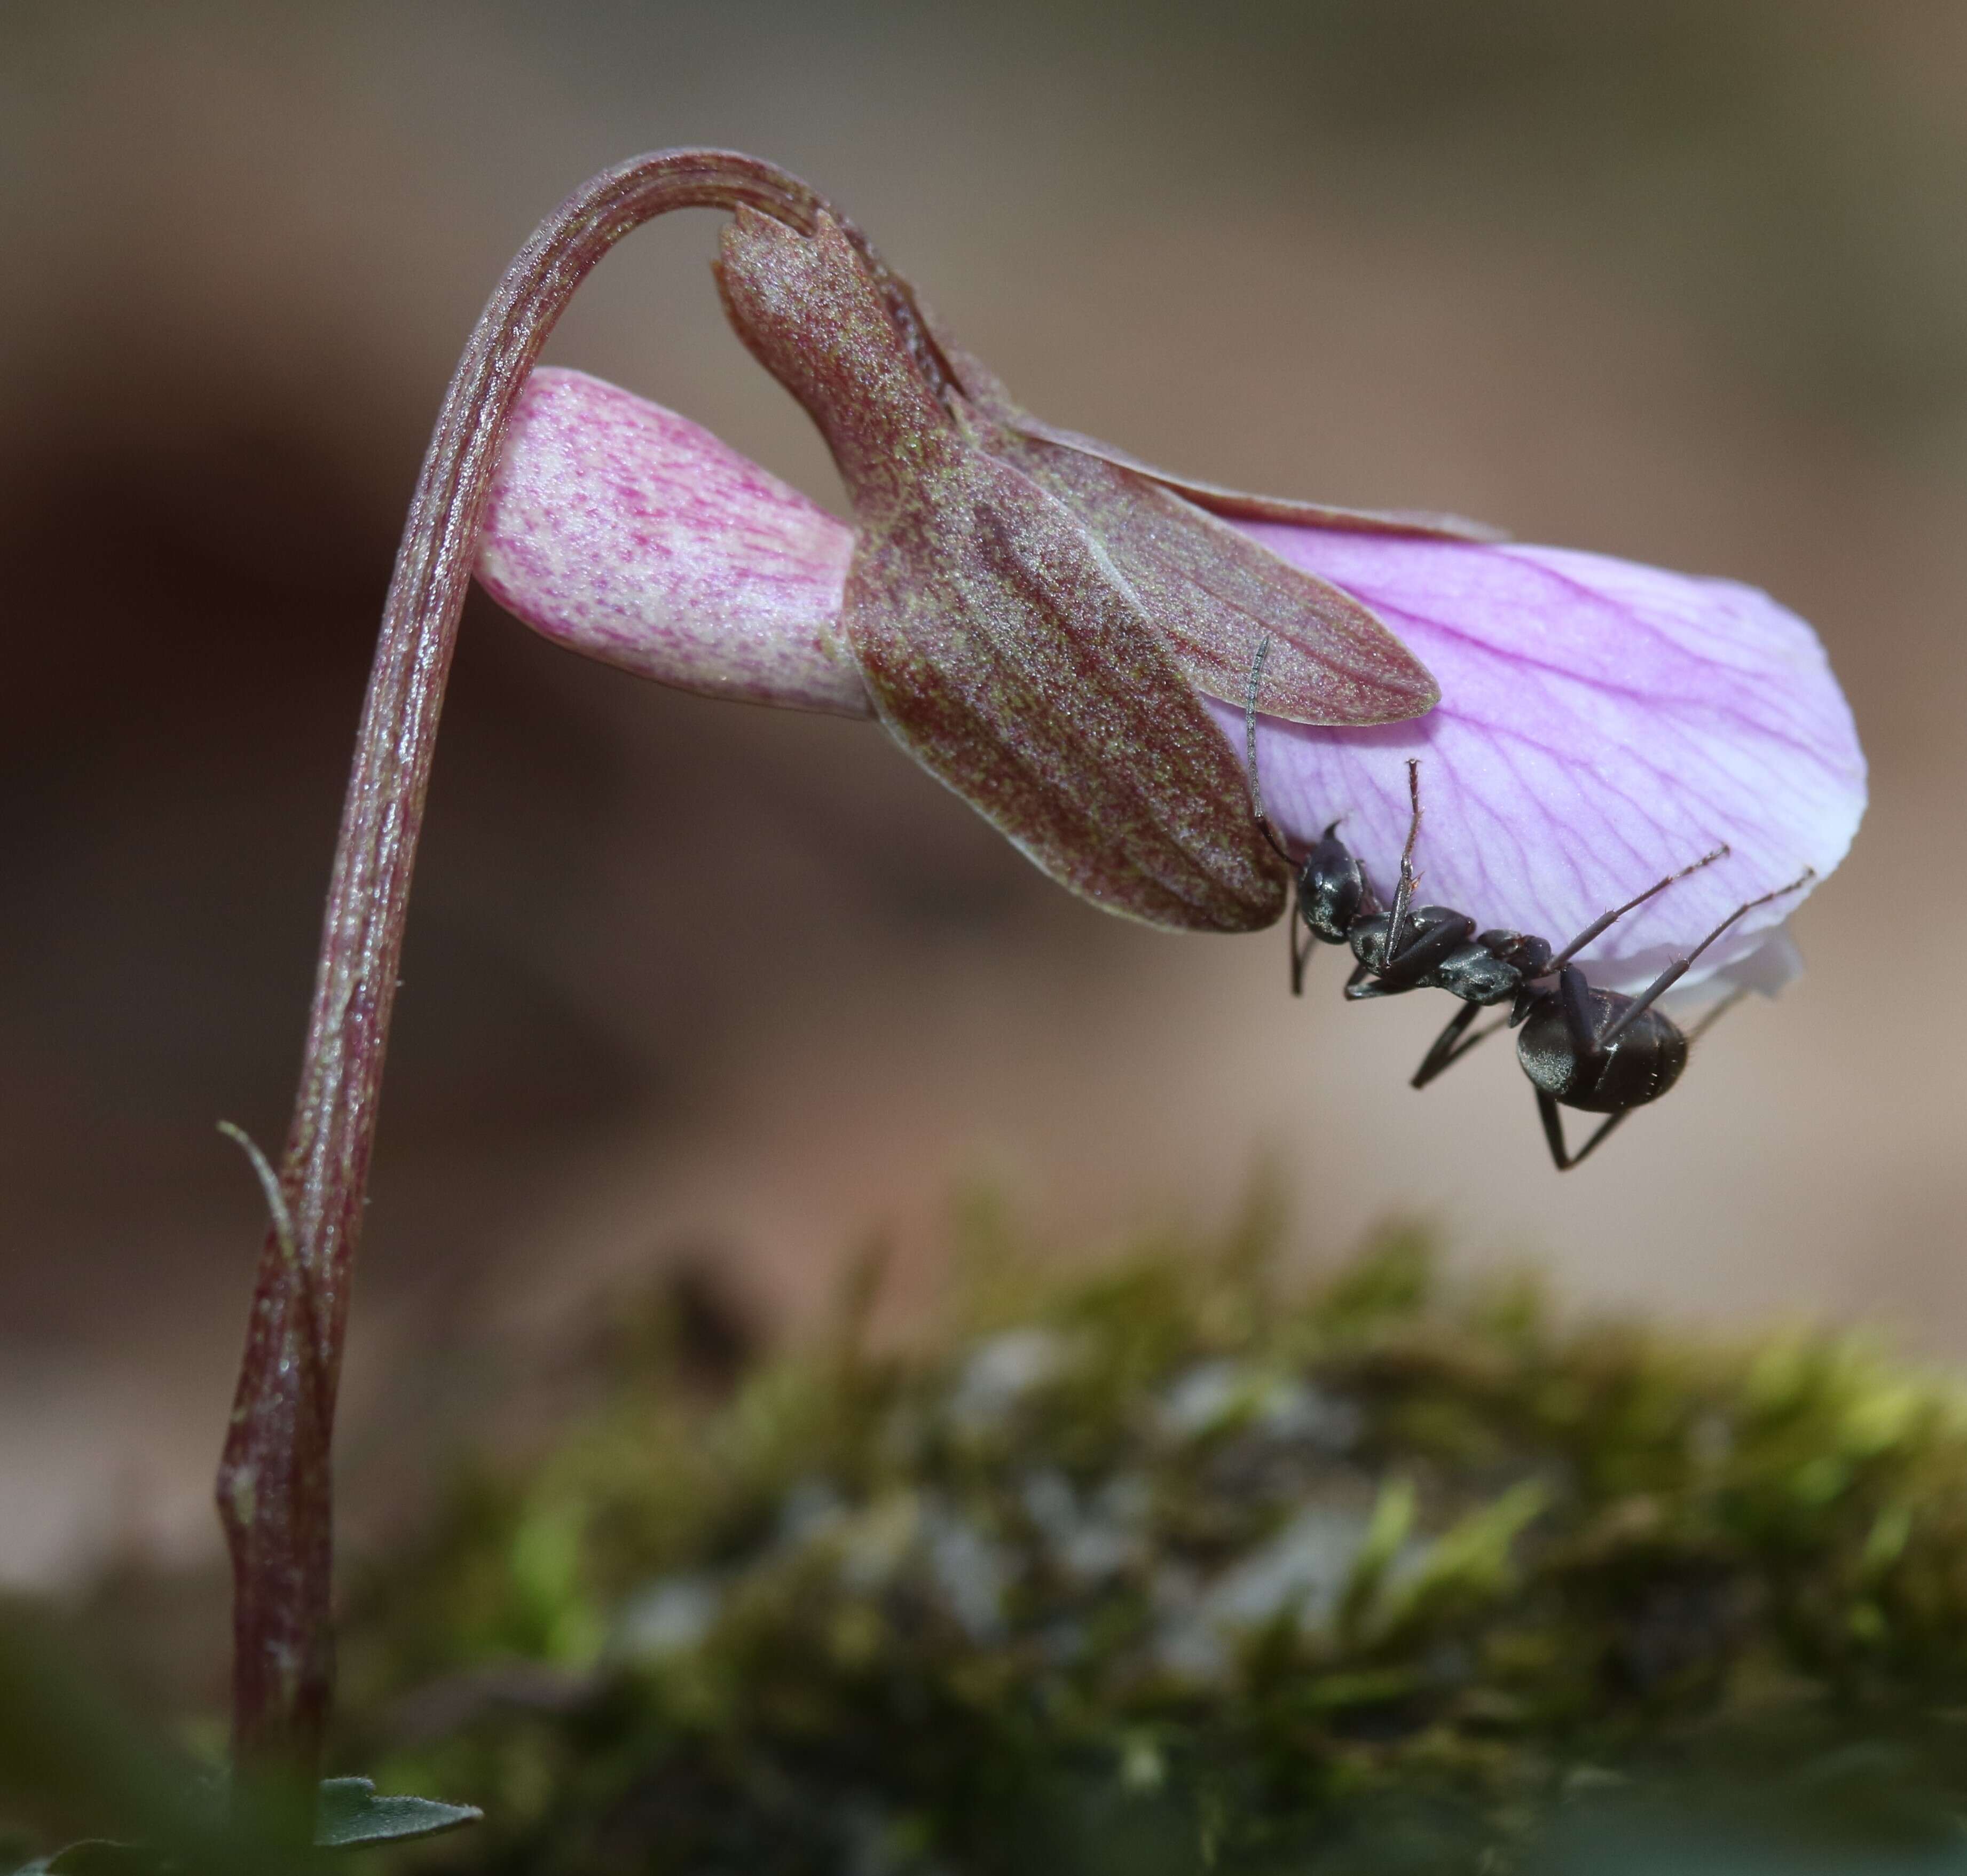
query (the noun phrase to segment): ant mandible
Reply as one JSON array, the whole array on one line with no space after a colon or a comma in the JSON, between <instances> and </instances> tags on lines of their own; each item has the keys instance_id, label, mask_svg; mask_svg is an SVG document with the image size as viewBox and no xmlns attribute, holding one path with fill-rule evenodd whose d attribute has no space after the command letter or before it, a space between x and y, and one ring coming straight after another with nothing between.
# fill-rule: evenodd
<instances>
[{"instance_id":1,"label":"ant mandible","mask_svg":"<svg viewBox=\"0 0 1967 1876\"><path fill-rule=\"evenodd\" d=\"M1264 639L1252 667L1245 718L1254 813L1268 841L1296 873L1295 906L1290 934L1293 993L1299 995L1313 942L1348 945L1357 962L1344 992L1349 1001L1440 988L1464 1003L1429 1049L1410 1084L1421 1089L1497 1028L1519 1028L1517 1060L1534 1087L1543 1132L1558 1170L1581 1164L1631 1112L1664 1096L1680 1077L1693 1044L1746 992L1733 992L1689 1034L1656 1006L1658 999L1745 913L1801 889L1816 876L1810 868L1788 885L1743 902L1684 955L1675 957L1637 997L1592 986L1574 957L1617 921L1675 883L1728 854L1725 844L1594 920L1558 952L1543 938L1501 928L1477 933L1474 919L1442 906L1413 906L1413 857L1422 820L1417 758L1407 762L1411 815L1392 906L1384 909L1360 862L1338 838L1336 820L1300 861L1280 841L1264 811L1256 751L1255 704L1270 641ZM1559 1109L1564 1106L1607 1116L1575 1155L1568 1150ZM1507 1017L1471 1035L1467 1033L1484 1007L1511 1003Z\"/></svg>"}]
</instances>

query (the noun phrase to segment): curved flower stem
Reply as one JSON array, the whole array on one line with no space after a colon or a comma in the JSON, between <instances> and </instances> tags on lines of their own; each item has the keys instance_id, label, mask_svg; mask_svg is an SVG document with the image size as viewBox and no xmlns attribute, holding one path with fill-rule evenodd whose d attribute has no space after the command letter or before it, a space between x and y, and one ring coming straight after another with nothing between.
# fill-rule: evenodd
<instances>
[{"instance_id":1,"label":"curved flower stem","mask_svg":"<svg viewBox=\"0 0 1967 1876\"><path fill-rule=\"evenodd\" d=\"M218 1479L218 1502L231 1553L234 1584L234 1750L242 1774L312 1787L332 1687L331 1438L354 1255L358 1242L413 866L444 692L490 483L511 408L548 334L578 285L619 239L644 221L673 208L753 207L808 233L825 203L803 184L770 165L734 152L680 149L641 157L597 176L567 199L535 231L487 304L451 380L415 491L384 611L335 854L301 1078L277 1180L292 1229L270 1230L258 1269L244 1355ZM913 335L922 330L906 292L880 270L885 289Z\"/></svg>"}]
</instances>

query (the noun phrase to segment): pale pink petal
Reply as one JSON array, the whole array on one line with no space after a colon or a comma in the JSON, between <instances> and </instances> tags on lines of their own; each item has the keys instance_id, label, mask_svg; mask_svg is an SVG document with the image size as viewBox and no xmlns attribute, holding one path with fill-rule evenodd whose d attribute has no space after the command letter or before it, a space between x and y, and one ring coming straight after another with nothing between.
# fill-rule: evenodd
<instances>
[{"instance_id":1,"label":"pale pink petal","mask_svg":"<svg viewBox=\"0 0 1967 1876\"><path fill-rule=\"evenodd\" d=\"M1248 522L1246 531L1368 604L1436 674L1442 701L1428 716L1380 728L1336 731L1261 721L1258 747L1265 803L1291 838L1308 843L1332 819L1382 891L1390 891L1409 822L1406 759L1420 757L1426 819L1418 851L1422 899L1465 910L1483 928L1513 927L1563 944L1604 910L1724 842L1732 853L1630 915L1582 954L1597 981L1614 988L1642 981L1746 900L1814 868L1821 879L1843 859L1865 806L1865 766L1848 706L1810 628L1761 592L1730 581L1683 576L1581 551L1511 544L1474 544ZM1801 894L1752 912L1690 973L1689 983L1724 965L1767 988L1792 955L1778 930ZM1232 705L1211 705L1226 732L1242 739L1241 714Z\"/></svg>"},{"instance_id":2,"label":"pale pink petal","mask_svg":"<svg viewBox=\"0 0 1967 1876\"><path fill-rule=\"evenodd\" d=\"M551 639L645 677L714 696L854 715L872 714L858 670L835 631L854 538L851 530L690 421L584 373L542 366L531 375L512 418L487 515L477 576L502 604Z\"/></svg>"}]
</instances>

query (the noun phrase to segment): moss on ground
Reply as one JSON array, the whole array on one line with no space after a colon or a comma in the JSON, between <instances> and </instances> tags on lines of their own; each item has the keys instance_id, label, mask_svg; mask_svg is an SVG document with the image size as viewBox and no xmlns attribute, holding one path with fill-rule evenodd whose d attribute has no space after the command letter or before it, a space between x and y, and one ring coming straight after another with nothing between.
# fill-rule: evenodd
<instances>
[{"instance_id":1,"label":"moss on ground","mask_svg":"<svg viewBox=\"0 0 1967 1876\"><path fill-rule=\"evenodd\" d=\"M1800 1334L1724 1348L1633 1324L1560 1322L1528 1283L1445 1283L1418 1234L1391 1233L1338 1277L1300 1287L1276 1274L1271 1222L1253 1216L1213 1242L1165 1241L1061 1278L983 1204L967 1221L967 1296L945 1333L907 1353L869 1349L851 1319L819 1345L758 1363L720 1404L692 1395L648 1337L607 1403L519 1478L484 1472L466 1484L427 1545L377 1574L356 1599L346 1650L351 1752L405 1786L483 1803L493 1822L444 1854L496 1870L796 1872L1507 1869L1545 1856L1568 1817L1615 1815L1626 1845L1651 1794L1742 1789L1817 1852L1836 1832L1952 1868L1967 1766L1967 1393L1852 1340Z\"/></svg>"}]
</instances>

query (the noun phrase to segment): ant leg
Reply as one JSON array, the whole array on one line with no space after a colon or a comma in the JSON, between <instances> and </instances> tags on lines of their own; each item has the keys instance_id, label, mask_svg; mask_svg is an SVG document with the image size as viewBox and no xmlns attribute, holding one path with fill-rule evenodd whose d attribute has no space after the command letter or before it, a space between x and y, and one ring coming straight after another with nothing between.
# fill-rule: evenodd
<instances>
[{"instance_id":1,"label":"ant leg","mask_svg":"<svg viewBox=\"0 0 1967 1876\"><path fill-rule=\"evenodd\" d=\"M1565 1141L1560 1111L1552 1096L1540 1088L1536 1092L1538 1109L1548 1145L1556 1169L1562 1171L1569 1169L1571 1163Z\"/></svg>"},{"instance_id":2,"label":"ant leg","mask_svg":"<svg viewBox=\"0 0 1967 1876\"><path fill-rule=\"evenodd\" d=\"M1421 986L1409 983L1390 983L1378 980L1370 982L1360 981L1367 974L1365 967L1361 967L1353 979L1348 980L1345 993L1348 1001L1372 1000L1409 993Z\"/></svg>"},{"instance_id":3,"label":"ant leg","mask_svg":"<svg viewBox=\"0 0 1967 1876\"><path fill-rule=\"evenodd\" d=\"M1384 976L1375 976L1372 966L1362 962L1355 966L1343 990L1347 1001L1369 1000L1407 993L1422 986L1413 982L1390 981Z\"/></svg>"},{"instance_id":4,"label":"ant leg","mask_svg":"<svg viewBox=\"0 0 1967 1876\"><path fill-rule=\"evenodd\" d=\"M1558 998L1570 1045L1581 1061L1601 1054L1605 1046L1597 1035L1590 987L1582 970L1575 964L1567 964L1560 973L1558 987Z\"/></svg>"},{"instance_id":5,"label":"ant leg","mask_svg":"<svg viewBox=\"0 0 1967 1876\"><path fill-rule=\"evenodd\" d=\"M1292 994L1296 997L1302 995L1306 969L1315 947L1315 938L1300 913L1300 902L1295 895L1289 919L1288 939L1290 954L1290 978Z\"/></svg>"},{"instance_id":6,"label":"ant leg","mask_svg":"<svg viewBox=\"0 0 1967 1876\"><path fill-rule=\"evenodd\" d=\"M1488 1035L1507 1025L1507 1016L1465 1040L1465 1033L1480 1013L1482 1006L1467 1003L1443 1028L1410 1083L1412 1087L1420 1090Z\"/></svg>"},{"instance_id":7,"label":"ant leg","mask_svg":"<svg viewBox=\"0 0 1967 1876\"><path fill-rule=\"evenodd\" d=\"M1423 816L1418 784L1419 759L1410 758L1407 764L1410 804L1410 827L1400 861L1399 877L1390 909L1380 967L1381 975L1390 972L1399 962L1417 882L1413 862ZM1403 993L1416 986L1410 983L1366 985L1365 980L1375 974L1363 962L1354 969L1344 991L1348 999L1356 1000Z\"/></svg>"},{"instance_id":8,"label":"ant leg","mask_svg":"<svg viewBox=\"0 0 1967 1876\"><path fill-rule=\"evenodd\" d=\"M1550 961L1544 974L1560 970L1582 949L1622 917L1681 880L1728 855L1731 849L1724 843L1682 870L1658 881L1635 898L1604 913L1582 931Z\"/></svg>"},{"instance_id":9,"label":"ant leg","mask_svg":"<svg viewBox=\"0 0 1967 1876\"><path fill-rule=\"evenodd\" d=\"M1635 1109L1627 1108L1610 1116L1594 1133L1575 1156L1568 1152L1564 1137L1560 1109L1554 1097L1541 1088L1536 1092L1539 1114L1548 1144L1557 1170L1567 1170L1582 1164L1604 1139Z\"/></svg>"},{"instance_id":10,"label":"ant leg","mask_svg":"<svg viewBox=\"0 0 1967 1876\"><path fill-rule=\"evenodd\" d=\"M1741 904L1685 955L1675 959L1620 1015L1603 1038L1603 1046L1610 1047L1627 1028L1684 974L1693 962L1748 912L1803 888L1817 877L1814 868L1808 868L1790 883Z\"/></svg>"},{"instance_id":11,"label":"ant leg","mask_svg":"<svg viewBox=\"0 0 1967 1876\"><path fill-rule=\"evenodd\" d=\"M1400 861L1399 880L1392 906L1384 951L1386 962L1390 965L1397 958L1416 883L1413 861L1422 819L1418 777L1419 760L1410 757L1407 764L1411 809L1410 828Z\"/></svg>"}]
</instances>

